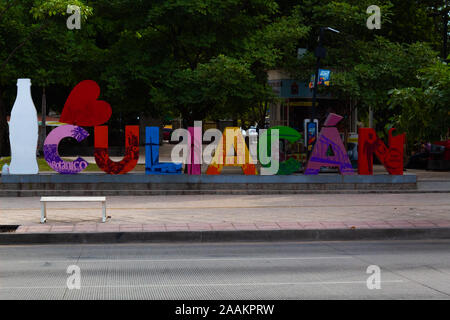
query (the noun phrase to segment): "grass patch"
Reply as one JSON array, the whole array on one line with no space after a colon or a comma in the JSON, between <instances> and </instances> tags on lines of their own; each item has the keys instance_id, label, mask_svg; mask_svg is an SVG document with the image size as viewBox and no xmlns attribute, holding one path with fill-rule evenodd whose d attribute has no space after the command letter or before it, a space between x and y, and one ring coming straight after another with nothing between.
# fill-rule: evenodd
<instances>
[{"instance_id":1,"label":"grass patch","mask_svg":"<svg viewBox=\"0 0 450 320\"><path fill-rule=\"evenodd\" d=\"M37 159L39 170L39 172L55 172L48 164L45 160L44 158L39 158ZM82 172L104 172L95 164L89 164L88 167ZM0 171L4 164L9 164L11 161L11 157L5 157L0 159ZM145 165L137 165L133 171L141 172L145 171ZM66 159L62 159L66 161L71 161L70 159Z\"/></svg>"},{"instance_id":2,"label":"grass patch","mask_svg":"<svg viewBox=\"0 0 450 320\"><path fill-rule=\"evenodd\" d=\"M41 172L50 171L50 172L54 171L48 164L44 158L38 158L37 160L40 173ZM101 171L96 164L89 164L87 168L83 171ZM0 160L0 167L1 167L5 164L9 164L11 161L11 157L5 157ZM66 161L70 161L72 160L66 159L62 159Z\"/></svg>"}]
</instances>

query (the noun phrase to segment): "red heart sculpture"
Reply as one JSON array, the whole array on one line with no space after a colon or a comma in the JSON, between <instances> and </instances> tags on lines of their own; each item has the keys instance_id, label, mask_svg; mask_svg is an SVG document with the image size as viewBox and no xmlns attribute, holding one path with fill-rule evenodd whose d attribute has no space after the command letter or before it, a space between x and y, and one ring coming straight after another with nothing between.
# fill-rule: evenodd
<instances>
[{"instance_id":1,"label":"red heart sculpture","mask_svg":"<svg viewBox=\"0 0 450 320\"><path fill-rule=\"evenodd\" d=\"M111 105L104 101L97 100L100 94L100 87L95 81L89 80L84 80L74 87L65 103L64 108L60 117L60 122L80 126L97 126L103 124L109 120L112 114Z\"/></svg>"}]
</instances>

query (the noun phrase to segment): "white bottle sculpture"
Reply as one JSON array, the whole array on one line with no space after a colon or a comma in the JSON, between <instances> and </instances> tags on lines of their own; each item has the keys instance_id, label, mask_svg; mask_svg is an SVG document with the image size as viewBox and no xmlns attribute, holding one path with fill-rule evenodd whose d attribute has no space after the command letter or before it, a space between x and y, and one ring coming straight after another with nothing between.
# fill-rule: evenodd
<instances>
[{"instance_id":1,"label":"white bottle sculpture","mask_svg":"<svg viewBox=\"0 0 450 320\"><path fill-rule=\"evenodd\" d=\"M37 113L31 95L31 83L30 79L18 79L17 84L18 89L17 96L11 114L9 129L10 135L11 155L10 174L37 174L39 170L36 157L38 138L38 122Z\"/></svg>"}]
</instances>

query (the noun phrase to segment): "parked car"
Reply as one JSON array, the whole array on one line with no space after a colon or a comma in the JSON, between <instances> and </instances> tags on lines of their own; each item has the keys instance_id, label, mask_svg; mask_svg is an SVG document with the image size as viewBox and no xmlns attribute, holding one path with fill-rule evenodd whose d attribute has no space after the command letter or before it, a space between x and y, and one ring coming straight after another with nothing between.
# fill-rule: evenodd
<instances>
[{"instance_id":1,"label":"parked car","mask_svg":"<svg viewBox=\"0 0 450 320\"><path fill-rule=\"evenodd\" d=\"M248 130L243 130L241 127L241 131L244 138L252 136L254 136L258 137L258 132L256 127L255 126L251 126Z\"/></svg>"},{"instance_id":2,"label":"parked car","mask_svg":"<svg viewBox=\"0 0 450 320\"><path fill-rule=\"evenodd\" d=\"M446 141L438 141L431 144L430 155L427 164L427 170L450 170L450 140Z\"/></svg>"}]
</instances>

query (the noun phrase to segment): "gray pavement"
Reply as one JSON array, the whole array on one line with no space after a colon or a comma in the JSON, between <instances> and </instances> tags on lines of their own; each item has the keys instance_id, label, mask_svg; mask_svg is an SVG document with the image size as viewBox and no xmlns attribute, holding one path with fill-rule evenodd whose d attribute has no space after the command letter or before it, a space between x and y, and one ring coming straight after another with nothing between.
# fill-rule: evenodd
<instances>
[{"instance_id":1,"label":"gray pavement","mask_svg":"<svg viewBox=\"0 0 450 320\"><path fill-rule=\"evenodd\" d=\"M190 244L64 245L42 246L0 246L0 299L450 299L450 241L383 241L385 242L266 243ZM369 276L366 272L368 265L378 265L381 269L381 289L368 290L366 281ZM65 272L70 265L78 265L81 271L81 289L69 290L65 284L69 275Z\"/></svg>"},{"instance_id":2,"label":"gray pavement","mask_svg":"<svg viewBox=\"0 0 450 320\"><path fill-rule=\"evenodd\" d=\"M437 193L435 194L336 194L332 195L320 194L278 195L226 195L138 196L134 197L120 196L107 197L108 214L112 218L108 220L107 225L146 224L154 225L175 224L179 225L194 224L237 224L306 223L323 221L336 222L368 221L372 222L379 221L450 220L450 198L448 193ZM100 222L101 212L100 205L85 203L57 203L48 205L48 225L89 224ZM40 217L40 203L37 197L25 198L0 198L0 225L39 225Z\"/></svg>"}]
</instances>

